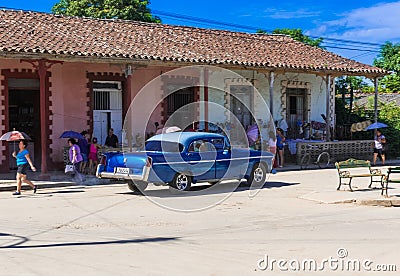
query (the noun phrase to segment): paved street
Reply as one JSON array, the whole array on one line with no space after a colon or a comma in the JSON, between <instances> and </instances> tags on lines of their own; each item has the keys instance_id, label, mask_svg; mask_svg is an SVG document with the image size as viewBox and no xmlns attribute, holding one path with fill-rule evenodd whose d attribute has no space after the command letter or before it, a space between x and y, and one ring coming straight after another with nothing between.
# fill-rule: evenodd
<instances>
[{"instance_id":1,"label":"paved street","mask_svg":"<svg viewBox=\"0 0 400 276\"><path fill-rule=\"evenodd\" d=\"M149 197L132 194L124 184L62 187L38 190L37 195L25 190L20 198L11 197L11 192L0 192L1 219L0 242L0 275L171 275L250 275L261 274L286 275L296 269L296 260L300 263L305 259L314 259L320 268L324 259L337 259L339 265L349 259L362 261L371 260L366 269L393 269L392 263L399 271L400 265L397 251L400 245L400 233L399 209L395 207L365 206L352 203L338 204L318 199L324 197L325 191L344 198L351 193L347 191L336 192L337 174L334 169L325 170L289 171L271 175L263 189L254 197L249 197L249 191L241 187L230 195L229 191L237 182L228 182L213 191L199 191L199 195L186 197L172 194L165 187L150 187ZM366 275L363 267L357 272L325 263L321 274L329 274L352 275ZM369 193L378 199L379 190L364 190L368 185L368 178L353 181L360 193ZM192 205L201 206L206 210L189 212L175 211L170 209L193 209ZM288 261L279 267L276 262L265 268L266 261L283 259ZM395 275L395 272L376 272L371 275ZM297 275L304 275L306 270L298 269Z\"/></svg>"}]
</instances>

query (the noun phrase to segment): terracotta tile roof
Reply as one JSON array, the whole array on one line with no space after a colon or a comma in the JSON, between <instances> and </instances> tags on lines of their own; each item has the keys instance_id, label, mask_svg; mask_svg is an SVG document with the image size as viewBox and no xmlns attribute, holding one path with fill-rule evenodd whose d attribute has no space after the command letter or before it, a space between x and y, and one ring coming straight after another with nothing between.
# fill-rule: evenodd
<instances>
[{"instance_id":1,"label":"terracotta tile roof","mask_svg":"<svg viewBox=\"0 0 400 276\"><path fill-rule=\"evenodd\" d=\"M378 95L378 101L386 104L394 102L396 105L400 105L400 93L381 93L379 94ZM374 97L374 93L355 93L354 97L355 99L354 101L356 105L361 106L367 106L369 102L369 97Z\"/></svg>"},{"instance_id":2,"label":"terracotta tile roof","mask_svg":"<svg viewBox=\"0 0 400 276\"><path fill-rule=\"evenodd\" d=\"M0 10L0 55L19 55L33 53L37 55L56 55L60 58L67 56L72 57L110 58L132 60L154 60L193 63L202 63L225 66L232 65L251 67L272 68L278 68L295 71L299 70L316 71L335 71L365 75L381 75L386 73L384 70L348 59L324 50L309 46L282 35L263 35L207 29L119 20L107 20L59 16L44 13L8 10Z\"/></svg>"}]
</instances>

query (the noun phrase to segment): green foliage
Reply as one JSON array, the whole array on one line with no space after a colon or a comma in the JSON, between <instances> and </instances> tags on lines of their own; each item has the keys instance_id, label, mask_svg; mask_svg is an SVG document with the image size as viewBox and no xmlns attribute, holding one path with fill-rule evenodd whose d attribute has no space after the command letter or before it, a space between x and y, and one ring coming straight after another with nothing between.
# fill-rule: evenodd
<instances>
[{"instance_id":1,"label":"green foliage","mask_svg":"<svg viewBox=\"0 0 400 276\"><path fill-rule=\"evenodd\" d=\"M380 84L386 93L387 92L399 92L400 90L400 75L396 73L396 74L389 75L384 77L380 82Z\"/></svg>"},{"instance_id":2,"label":"green foliage","mask_svg":"<svg viewBox=\"0 0 400 276\"><path fill-rule=\"evenodd\" d=\"M391 154L395 156L399 156L400 152L400 138L399 140L400 134L400 106L396 105L395 103L391 103L387 104L380 103L379 106L380 110L378 116L378 121L382 122L388 125L388 128L382 129L382 131L386 138L389 146L389 150Z\"/></svg>"},{"instance_id":3,"label":"green foliage","mask_svg":"<svg viewBox=\"0 0 400 276\"><path fill-rule=\"evenodd\" d=\"M381 48L380 53L374 61L374 66L376 66L389 71L392 71L394 74L386 76L380 81L380 85L384 87L387 92L400 92L400 43L394 44L390 42L386 42Z\"/></svg>"},{"instance_id":4,"label":"green foliage","mask_svg":"<svg viewBox=\"0 0 400 276\"><path fill-rule=\"evenodd\" d=\"M298 29L294 29L285 28L281 29L277 29L273 30L272 34L284 34L289 36L295 40L299 41L314 47L325 48L321 46L321 45L323 41L323 38L312 39L312 38L304 34L302 30L297 28ZM267 33L267 32L263 30L259 30L255 33Z\"/></svg>"},{"instance_id":5,"label":"green foliage","mask_svg":"<svg viewBox=\"0 0 400 276\"><path fill-rule=\"evenodd\" d=\"M160 18L153 16L148 7L151 1L141 0L60 0L60 2L55 4L52 9L52 13L72 16L97 18L108 19L121 19L130 20L159 23L161 22Z\"/></svg>"},{"instance_id":6,"label":"green foliage","mask_svg":"<svg viewBox=\"0 0 400 276\"><path fill-rule=\"evenodd\" d=\"M382 129L382 132L387 139L389 146L389 151L388 155L394 157L400 156L400 134L400 107L393 102L389 103L378 102L378 121L387 124L387 128ZM349 106L342 102L341 98L336 98L336 120L337 128L340 129L345 123L349 126L353 123L361 122L367 120L374 121L374 96L368 96L368 103L364 106L355 106L349 120L346 116ZM355 139L373 139L373 130L369 131L364 131L353 133L352 138ZM348 139L350 137L344 137Z\"/></svg>"},{"instance_id":7,"label":"green foliage","mask_svg":"<svg viewBox=\"0 0 400 276\"><path fill-rule=\"evenodd\" d=\"M284 34L288 35L294 39L295 40L302 42L311 46L316 47L323 48L321 45L322 41L323 43L323 38L321 38L313 39L306 35L304 35L302 30L300 29L294 29L284 28L282 29L277 29L273 30L273 34Z\"/></svg>"},{"instance_id":8,"label":"green foliage","mask_svg":"<svg viewBox=\"0 0 400 276\"><path fill-rule=\"evenodd\" d=\"M381 48L380 53L378 56L374 61L374 66L376 66L382 68L386 70L393 71L397 73L400 73L400 43L398 43L394 44L390 42L386 42Z\"/></svg>"},{"instance_id":9,"label":"green foliage","mask_svg":"<svg viewBox=\"0 0 400 276\"><path fill-rule=\"evenodd\" d=\"M346 91L352 89L355 91L362 91L367 90L368 84L365 82L363 77L347 76L343 76L336 79L336 84L335 82L336 87L336 91L340 92L341 93L348 93L348 91Z\"/></svg>"}]
</instances>

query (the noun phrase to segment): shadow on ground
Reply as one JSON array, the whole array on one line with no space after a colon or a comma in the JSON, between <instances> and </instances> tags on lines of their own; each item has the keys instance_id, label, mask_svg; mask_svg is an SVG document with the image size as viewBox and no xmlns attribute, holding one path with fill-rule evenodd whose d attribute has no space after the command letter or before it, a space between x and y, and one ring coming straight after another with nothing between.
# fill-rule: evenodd
<instances>
[{"instance_id":1,"label":"shadow on ground","mask_svg":"<svg viewBox=\"0 0 400 276\"><path fill-rule=\"evenodd\" d=\"M161 237L143 238L135 239L119 240L105 241L83 242L74 242L56 243L44 244L24 245L31 240L29 238L12 234L0 233L0 240L8 240L8 243L2 243L6 245L0 245L0 249L11 249L34 248L45 248L58 247L81 246L92 246L101 245L124 244L146 243L163 242L170 241L179 239L179 237Z\"/></svg>"},{"instance_id":2,"label":"shadow on ground","mask_svg":"<svg viewBox=\"0 0 400 276\"><path fill-rule=\"evenodd\" d=\"M186 197L204 195L208 195L217 194L238 192L245 191L250 189L246 182L247 181L242 181L238 184L236 180L233 184L232 182L226 183L220 183L212 185L208 183L202 183L196 184L191 187L190 191L179 191L171 187L164 186L160 187L156 187L155 189L145 191L144 195L154 197L164 198L169 197ZM261 189L265 189L282 188L300 184L299 182L273 182L267 181ZM143 195L143 193L139 192L128 191L121 193L116 193L119 194Z\"/></svg>"}]
</instances>

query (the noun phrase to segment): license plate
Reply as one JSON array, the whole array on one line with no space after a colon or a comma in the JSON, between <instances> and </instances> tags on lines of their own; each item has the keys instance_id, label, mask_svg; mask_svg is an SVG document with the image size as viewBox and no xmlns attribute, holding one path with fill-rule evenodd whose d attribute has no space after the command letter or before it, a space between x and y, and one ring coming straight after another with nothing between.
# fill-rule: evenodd
<instances>
[{"instance_id":1,"label":"license plate","mask_svg":"<svg viewBox=\"0 0 400 276\"><path fill-rule=\"evenodd\" d=\"M117 167L116 169L116 173L123 174L128 174L130 173L130 169L129 168Z\"/></svg>"}]
</instances>

